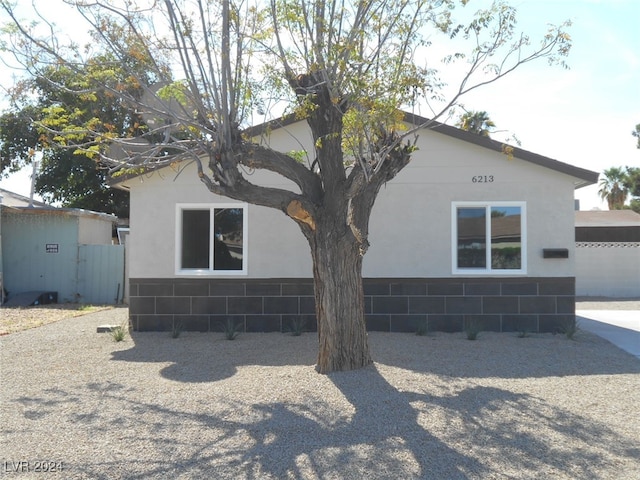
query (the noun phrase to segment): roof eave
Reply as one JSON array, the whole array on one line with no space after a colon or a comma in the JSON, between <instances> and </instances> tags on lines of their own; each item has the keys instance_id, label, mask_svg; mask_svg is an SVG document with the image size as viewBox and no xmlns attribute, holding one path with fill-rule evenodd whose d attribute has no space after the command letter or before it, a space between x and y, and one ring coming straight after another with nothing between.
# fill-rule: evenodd
<instances>
[{"instance_id":1,"label":"roof eave","mask_svg":"<svg viewBox=\"0 0 640 480\"><path fill-rule=\"evenodd\" d=\"M574 177L574 190L597 183L599 173L578 167L501 142L433 120L412 113L404 112L404 121L413 125L421 126L442 134L489 149L512 156L531 163ZM291 125L301 121L293 113L246 129L242 132L246 138L254 138L273 130ZM142 174L125 175L109 180L108 184L113 187L128 191L129 187L123 183L133 178L138 177ZM145 173L151 172L155 169L149 169Z\"/></svg>"},{"instance_id":2,"label":"roof eave","mask_svg":"<svg viewBox=\"0 0 640 480\"><path fill-rule=\"evenodd\" d=\"M470 132L423 117L413 114L405 113L405 121L414 125L428 125L425 127L437 132L486 148L515 157L540 166L574 177L577 181L573 182L575 190L598 182L599 173L578 167L498 141Z\"/></svg>"},{"instance_id":3,"label":"roof eave","mask_svg":"<svg viewBox=\"0 0 640 480\"><path fill-rule=\"evenodd\" d=\"M96 219L113 223L117 222L117 217L111 214L76 208L61 208L48 206L46 207L16 207L2 206L6 209L15 214L38 215L55 215L81 217Z\"/></svg>"}]
</instances>

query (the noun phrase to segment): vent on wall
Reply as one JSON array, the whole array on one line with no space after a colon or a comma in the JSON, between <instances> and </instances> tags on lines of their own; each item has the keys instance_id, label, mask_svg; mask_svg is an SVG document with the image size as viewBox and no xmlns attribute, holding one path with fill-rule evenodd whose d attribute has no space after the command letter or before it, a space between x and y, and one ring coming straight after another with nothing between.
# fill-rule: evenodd
<instances>
[{"instance_id":1,"label":"vent on wall","mask_svg":"<svg viewBox=\"0 0 640 480\"><path fill-rule=\"evenodd\" d=\"M569 257L569 253L567 248L546 248L544 249L543 250L543 258L547 259L548 258L567 258Z\"/></svg>"}]
</instances>

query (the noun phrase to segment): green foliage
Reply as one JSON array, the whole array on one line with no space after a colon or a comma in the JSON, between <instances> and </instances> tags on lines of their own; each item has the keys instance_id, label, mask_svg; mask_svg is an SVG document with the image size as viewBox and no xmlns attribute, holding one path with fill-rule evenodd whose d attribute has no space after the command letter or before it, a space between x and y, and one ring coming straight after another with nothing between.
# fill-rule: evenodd
<instances>
[{"instance_id":1,"label":"green foliage","mask_svg":"<svg viewBox=\"0 0 640 480\"><path fill-rule=\"evenodd\" d=\"M240 333L242 329L242 323L236 323L233 319L229 318L225 321L219 323L219 327L224 334L227 340L234 340Z\"/></svg>"},{"instance_id":2,"label":"green foliage","mask_svg":"<svg viewBox=\"0 0 640 480\"><path fill-rule=\"evenodd\" d=\"M419 321L416 328L416 332L415 332L417 336L425 336L429 334L429 330L428 321L425 319Z\"/></svg>"},{"instance_id":3,"label":"green foliage","mask_svg":"<svg viewBox=\"0 0 640 480\"><path fill-rule=\"evenodd\" d=\"M567 320L561 327L561 332L565 335L568 340L573 340L575 336L579 330L579 322L575 319Z\"/></svg>"},{"instance_id":4,"label":"green foliage","mask_svg":"<svg viewBox=\"0 0 640 480\"><path fill-rule=\"evenodd\" d=\"M169 161L197 148L202 150L204 140L215 140L219 148L238 137L233 134L254 109L264 114L273 103L289 102L287 112L296 112L297 118L308 118L319 108L333 108L343 113L339 130L316 136L318 149L335 134L342 147L341 164L362 166L368 180L394 152L402 157L413 151L400 143L407 133L400 110L425 102L445 103L432 115L435 119L457 103L458 97L473 89L502 77L519 65L541 58L560 64L572 44L564 29L570 24L550 28L539 47L532 47L529 38L516 32L516 10L500 2L476 13L467 25L458 23L454 18L455 0L374 0L367 2L310 2L306 0L274 0L270 5L230 2L201 2L191 5L168 1L157 5L167 16L158 15L153 25L134 1L127 12L116 11L100 3L73 1L69 2L95 21L91 26L95 54L87 59L80 46L71 44L60 50L49 47L58 43L37 37L33 26L8 25L6 45L16 46L10 51L34 72L39 96L45 96L38 121L48 140L58 147L75 145L75 154L97 160L107 140L145 134L133 112L159 113L158 104L141 102L146 86L163 85L160 89L145 91L158 100L180 103L182 115L171 115L172 139L160 128L146 136L153 142L184 142L177 148L158 149L145 161ZM471 51L450 53L442 65L465 61L469 70L456 94L447 102L442 95L444 85L429 50L433 39L466 39ZM213 169L213 184L226 178L216 165ZM13 18L13 5L3 2L2 9ZM181 69L182 80L173 82L171 72ZM57 85L56 99L44 93ZM482 135L492 123L487 119Z\"/></svg>"},{"instance_id":5,"label":"green foliage","mask_svg":"<svg viewBox=\"0 0 640 480\"><path fill-rule=\"evenodd\" d=\"M603 171L603 176L599 183L600 188L599 193L602 199L607 201L610 210L621 209L623 208L628 195L628 191L625 185L626 175L625 170L620 167L612 167Z\"/></svg>"},{"instance_id":6,"label":"green foliage","mask_svg":"<svg viewBox=\"0 0 640 480\"><path fill-rule=\"evenodd\" d=\"M640 197L640 167L626 167L625 177L623 181L624 186L628 191L631 196L636 197Z\"/></svg>"},{"instance_id":7,"label":"green foliage","mask_svg":"<svg viewBox=\"0 0 640 480\"><path fill-rule=\"evenodd\" d=\"M465 111L465 113L460 116L456 125L463 130L468 131L486 137L490 137L490 133L496 127L494 122L489 117L486 111Z\"/></svg>"},{"instance_id":8,"label":"green foliage","mask_svg":"<svg viewBox=\"0 0 640 480\"><path fill-rule=\"evenodd\" d=\"M111 175L112 178L117 178L130 175L132 176L141 175L147 171L147 167L132 167L130 168L122 168L118 170Z\"/></svg>"},{"instance_id":9,"label":"green foliage","mask_svg":"<svg viewBox=\"0 0 640 480\"><path fill-rule=\"evenodd\" d=\"M474 319L464 319L464 331L468 340L476 340L483 327L481 321Z\"/></svg>"},{"instance_id":10,"label":"green foliage","mask_svg":"<svg viewBox=\"0 0 640 480\"><path fill-rule=\"evenodd\" d=\"M640 213L638 203L639 198L632 198L635 197L640 197L640 168L636 167L611 167L603 172L599 185L600 187L599 193L602 199L607 201L610 210L627 208L626 201L629 197L632 197L629 207L630 208Z\"/></svg>"},{"instance_id":11,"label":"green foliage","mask_svg":"<svg viewBox=\"0 0 640 480\"><path fill-rule=\"evenodd\" d=\"M626 167L626 177L624 181L624 185L628 190L631 197L632 197L629 203L629 208L637 213L640 213L640 168L636 167Z\"/></svg>"},{"instance_id":12,"label":"green foliage","mask_svg":"<svg viewBox=\"0 0 640 480\"><path fill-rule=\"evenodd\" d=\"M106 169L85 155L74 155L69 151L58 150L50 153L42 162L36 182L36 188L48 202L60 201L65 207L80 208L114 214L124 218L128 217L129 198L126 192L119 190L107 188L106 184L108 179Z\"/></svg>"},{"instance_id":13,"label":"green foliage","mask_svg":"<svg viewBox=\"0 0 640 480\"><path fill-rule=\"evenodd\" d=\"M179 337L183 330L183 326L182 322L174 322L171 333L171 338L175 339Z\"/></svg>"},{"instance_id":14,"label":"green foliage","mask_svg":"<svg viewBox=\"0 0 640 480\"><path fill-rule=\"evenodd\" d=\"M0 174L6 172L14 172L19 170L25 165L31 163L33 157L35 153L34 147L38 144L39 133L30 120L38 113L36 107L32 106L27 106L20 111L7 111L0 116Z\"/></svg>"},{"instance_id":15,"label":"green foliage","mask_svg":"<svg viewBox=\"0 0 640 480\"><path fill-rule=\"evenodd\" d=\"M301 336L301 334L307 331L307 323L306 319L298 317L294 317L289 324L284 330L289 333L293 336Z\"/></svg>"},{"instance_id":16,"label":"green foliage","mask_svg":"<svg viewBox=\"0 0 640 480\"><path fill-rule=\"evenodd\" d=\"M129 331L129 326L127 321L121 325L116 326L111 329L110 334L114 342L119 342L124 341Z\"/></svg>"},{"instance_id":17,"label":"green foliage","mask_svg":"<svg viewBox=\"0 0 640 480\"><path fill-rule=\"evenodd\" d=\"M158 98L167 101L175 100L183 106L187 106L189 104L188 99L188 87L183 80L182 82L173 82L165 86L160 88L157 92Z\"/></svg>"},{"instance_id":18,"label":"green foliage","mask_svg":"<svg viewBox=\"0 0 640 480\"><path fill-rule=\"evenodd\" d=\"M636 137L637 139L637 148L640 149L640 124L638 124L635 126L635 130L632 131L632 136Z\"/></svg>"},{"instance_id":19,"label":"green foliage","mask_svg":"<svg viewBox=\"0 0 640 480\"><path fill-rule=\"evenodd\" d=\"M15 171L30 163L35 151L41 153L40 168L35 187L47 202L60 202L64 207L81 208L115 214L124 217L128 216L128 193L107 188L108 171L98 155L105 149L104 142L116 136L137 136L144 132L143 120L109 89L118 89L132 95L141 95L140 85L129 78L123 70L115 67L111 57L103 55L89 60L79 71L63 65L48 66L37 77L21 82L12 89L12 107L0 117L0 152L2 156L2 171Z\"/></svg>"},{"instance_id":20,"label":"green foliage","mask_svg":"<svg viewBox=\"0 0 640 480\"><path fill-rule=\"evenodd\" d=\"M298 163L304 164L307 158L307 152L303 150L293 150L288 152L287 153L288 156L295 159Z\"/></svg>"}]
</instances>

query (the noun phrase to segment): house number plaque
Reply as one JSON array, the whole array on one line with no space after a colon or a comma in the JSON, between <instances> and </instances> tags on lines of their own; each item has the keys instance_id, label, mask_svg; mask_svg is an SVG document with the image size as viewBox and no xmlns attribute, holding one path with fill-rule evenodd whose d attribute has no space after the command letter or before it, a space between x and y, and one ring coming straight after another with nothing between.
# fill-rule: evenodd
<instances>
[{"instance_id":1,"label":"house number plaque","mask_svg":"<svg viewBox=\"0 0 640 480\"><path fill-rule=\"evenodd\" d=\"M494 176L492 175L479 175L477 176L473 176L471 180L472 180L472 183L493 183L494 181Z\"/></svg>"}]
</instances>

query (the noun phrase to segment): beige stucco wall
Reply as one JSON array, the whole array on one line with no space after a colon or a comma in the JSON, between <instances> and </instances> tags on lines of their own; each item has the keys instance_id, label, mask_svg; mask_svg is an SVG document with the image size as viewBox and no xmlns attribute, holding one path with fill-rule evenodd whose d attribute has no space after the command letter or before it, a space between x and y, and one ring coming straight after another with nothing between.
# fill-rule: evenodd
<instances>
[{"instance_id":1,"label":"beige stucco wall","mask_svg":"<svg viewBox=\"0 0 640 480\"><path fill-rule=\"evenodd\" d=\"M571 276L574 272L574 234L573 183L570 177L496 152L432 132L424 132L418 142L420 148L410 165L380 192L371 221L371 247L365 262L365 275L376 276L375 272L385 270L387 275L449 277L452 273L451 254L452 233L451 204L460 201L514 201L526 203L527 255L527 275L532 276ZM542 248L569 248L569 259L542 259ZM494 176L493 183L472 183L472 176ZM385 259L387 255L393 255L393 263Z\"/></svg>"},{"instance_id":2,"label":"beige stucco wall","mask_svg":"<svg viewBox=\"0 0 640 480\"><path fill-rule=\"evenodd\" d=\"M576 249L576 294L582 296L635 297L640 297L640 245L636 244L611 243L606 242L582 243Z\"/></svg>"},{"instance_id":3,"label":"beige stucco wall","mask_svg":"<svg viewBox=\"0 0 640 480\"><path fill-rule=\"evenodd\" d=\"M409 165L391 182L382 188L372 215L370 227L370 248L365 258L363 275L371 277L452 277L451 252L451 208L454 201L511 201L526 202L527 254L527 276L573 276L575 259L573 193L573 179L566 175L471 144L431 131L423 131L418 141L419 150ZM130 276L134 278L175 277L175 203L234 203L228 199L212 195L198 179L193 165L183 165L180 172L169 169L125 182L131 190ZM248 278L311 277L311 262L307 243L294 222L278 211L250 205L248 209ZM272 131L271 144L283 151L302 150L301 144L311 145L310 135L302 123ZM569 259L542 259L542 248L569 248ZM256 173L249 179L257 183L288 186L276 175ZM493 183L472 183L472 176L494 175Z\"/></svg>"},{"instance_id":4,"label":"beige stucco wall","mask_svg":"<svg viewBox=\"0 0 640 480\"><path fill-rule=\"evenodd\" d=\"M175 274L175 249L176 203L229 204L239 202L212 194L199 179L193 164L184 167L180 174L169 169L143 178L134 179L131 185L130 232L128 239L130 278L169 278L180 276ZM279 211L253 205L248 205L248 252L245 252L248 268L248 276L254 278L285 277L311 277L311 264L306 241L295 223Z\"/></svg>"},{"instance_id":5,"label":"beige stucco wall","mask_svg":"<svg viewBox=\"0 0 640 480\"><path fill-rule=\"evenodd\" d=\"M78 243L88 245L107 245L112 243L112 222L103 220L103 219L80 216L78 218L79 229L78 232Z\"/></svg>"}]
</instances>

